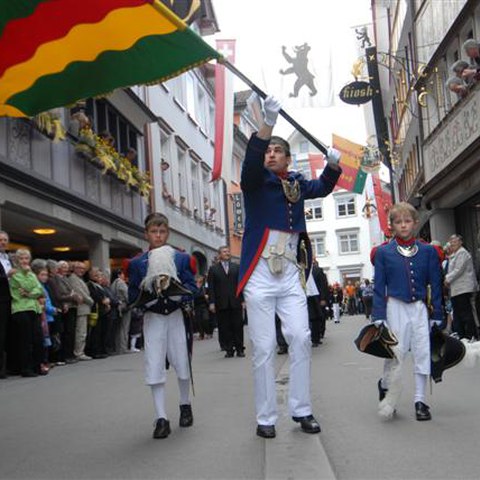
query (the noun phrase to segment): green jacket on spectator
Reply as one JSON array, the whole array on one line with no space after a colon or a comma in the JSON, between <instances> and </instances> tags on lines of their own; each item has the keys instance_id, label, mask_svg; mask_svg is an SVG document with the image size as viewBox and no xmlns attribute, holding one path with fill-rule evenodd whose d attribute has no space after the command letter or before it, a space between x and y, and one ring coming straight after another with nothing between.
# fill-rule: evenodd
<instances>
[{"instance_id":1,"label":"green jacket on spectator","mask_svg":"<svg viewBox=\"0 0 480 480\"><path fill-rule=\"evenodd\" d=\"M11 302L12 308L12 314L25 311L33 311L39 314L42 312L42 308L38 301L38 298L43 296L44 294L42 286L34 273L27 270L19 270L11 276L9 281L12 300ZM29 297L22 296L20 290L22 289L28 292Z\"/></svg>"}]
</instances>

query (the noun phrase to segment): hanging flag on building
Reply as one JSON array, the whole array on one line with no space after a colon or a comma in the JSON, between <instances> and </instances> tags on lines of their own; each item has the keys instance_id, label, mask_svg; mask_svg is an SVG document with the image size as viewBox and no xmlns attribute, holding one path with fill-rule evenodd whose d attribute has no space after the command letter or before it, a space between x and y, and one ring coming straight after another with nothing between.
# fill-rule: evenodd
<instances>
[{"instance_id":1,"label":"hanging flag on building","mask_svg":"<svg viewBox=\"0 0 480 480\"><path fill-rule=\"evenodd\" d=\"M158 0L69 0L46 1L42 0L0 0L0 116L24 117L31 116L56 107L72 104L78 100L108 93L118 88L147 83L163 81L220 56L181 20Z\"/></svg>"},{"instance_id":2,"label":"hanging flag on building","mask_svg":"<svg viewBox=\"0 0 480 480\"><path fill-rule=\"evenodd\" d=\"M380 227L386 237L390 237L391 235L388 222L388 214L390 209L392 205L392 200L391 193L388 189L384 187L378 173L374 173L372 177L375 199Z\"/></svg>"},{"instance_id":3,"label":"hanging flag on building","mask_svg":"<svg viewBox=\"0 0 480 480\"><path fill-rule=\"evenodd\" d=\"M367 175L360 167L362 157L363 157L364 150L363 146L357 144L337 135L332 135L332 143L333 147L340 151L342 155L341 160L341 165L343 172L338 181L336 187L342 188L355 193L363 193L366 181Z\"/></svg>"},{"instance_id":4,"label":"hanging flag on building","mask_svg":"<svg viewBox=\"0 0 480 480\"><path fill-rule=\"evenodd\" d=\"M326 157L322 154L320 153L316 154L310 153L308 154L311 173L311 178L314 179L318 178L324 168L325 158Z\"/></svg>"},{"instance_id":5,"label":"hanging flag on building","mask_svg":"<svg viewBox=\"0 0 480 480\"><path fill-rule=\"evenodd\" d=\"M231 167L233 151L233 123L234 107L233 74L218 62L215 67L215 138L214 161L212 175L212 181L222 178L229 184L231 177ZM235 40L216 40L216 46L219 53L231 63L234 64L235 58Z\"/></svg>"}]
</instances>

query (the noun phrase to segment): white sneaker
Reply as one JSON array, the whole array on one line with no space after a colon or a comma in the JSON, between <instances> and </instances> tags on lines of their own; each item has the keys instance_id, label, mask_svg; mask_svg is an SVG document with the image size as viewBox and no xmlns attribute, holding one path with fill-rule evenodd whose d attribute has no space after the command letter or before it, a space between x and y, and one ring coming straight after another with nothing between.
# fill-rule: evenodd
<instances>
[{"instance_id":1,"label":"white sneaker","mask_svg":"<svg viewBox=\"0 0 480 480\"><path fill-rule=\"evenodd\" d=\"M139 352L142 350L135 348L130 348L129 352L134 353Z\"/></svg>"},{"instance_id":2,"label":"white sneaker","mask_svg":"<svg viewBox=\"0 0 480 480\"><path fill-rule=\"evenodd\" d=\"M87 355L83 354L78 356L77 355L77 360L81 361L85 361L92 360L92 357L91 357Z\"/></svg>"}]
</instances>

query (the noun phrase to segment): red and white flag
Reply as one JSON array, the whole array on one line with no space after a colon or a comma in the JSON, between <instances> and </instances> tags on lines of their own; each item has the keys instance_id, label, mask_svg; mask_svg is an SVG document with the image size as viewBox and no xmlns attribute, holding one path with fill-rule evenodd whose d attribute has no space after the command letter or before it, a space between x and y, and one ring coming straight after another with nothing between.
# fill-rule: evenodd
<instances>
[{"instance_id":1,"label":"red and white flag","mask_svg":"<svg viewBox=\"0 0 480 480\"><path fill-rule=\"evenodd\" d=\"M217 62L215 69L215 137L214 160L212 176L212 181L222 178L226 181L228 185L231 179L231 167L233 151L233 133L234 107L233 74L229 71L227 71L223 65ZM235 60L235 40L216 40L216 49L231 63L233 64Z\"/></svg>"}]
</instances>

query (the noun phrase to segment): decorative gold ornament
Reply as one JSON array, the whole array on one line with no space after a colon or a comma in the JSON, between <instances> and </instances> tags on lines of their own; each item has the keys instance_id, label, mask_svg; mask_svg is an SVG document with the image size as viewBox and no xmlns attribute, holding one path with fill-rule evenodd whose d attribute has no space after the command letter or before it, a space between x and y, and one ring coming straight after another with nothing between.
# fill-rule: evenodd
<instances>
[{"instance_id":1,"label":"decorative gold ornament","mask_svg":"<svg viewBox=\"0 0 480 480\"><path fill-rule=\"evenodd\" d=\"M294 203L298 202L301 196L300 187L298 180L291 182L287 179L281 179L282 188L286 197L289 202Z\"/></svg>"}]
</instances>

